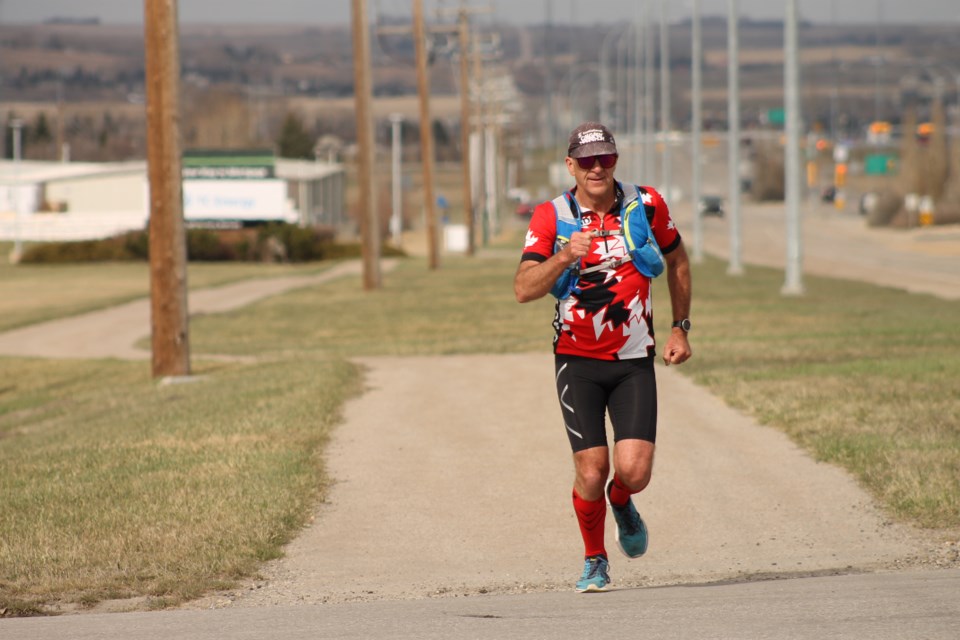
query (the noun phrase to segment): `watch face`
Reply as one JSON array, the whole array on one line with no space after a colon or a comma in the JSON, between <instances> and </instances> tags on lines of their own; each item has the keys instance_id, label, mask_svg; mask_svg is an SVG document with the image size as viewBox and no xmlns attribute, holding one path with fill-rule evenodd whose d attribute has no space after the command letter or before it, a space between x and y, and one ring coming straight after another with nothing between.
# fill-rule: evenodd
<instances>
[{"instance_id":1,"label":"watch face","mask_svg":"<svg viewBox=\"0 0 960 640\"><path fill-rule=\"evenodd\" d=\"M680 324L681 328L685 331L689 332L691 327L691 323L689 319L685 319L680 322Z\"/></svg>"}]
</instances>

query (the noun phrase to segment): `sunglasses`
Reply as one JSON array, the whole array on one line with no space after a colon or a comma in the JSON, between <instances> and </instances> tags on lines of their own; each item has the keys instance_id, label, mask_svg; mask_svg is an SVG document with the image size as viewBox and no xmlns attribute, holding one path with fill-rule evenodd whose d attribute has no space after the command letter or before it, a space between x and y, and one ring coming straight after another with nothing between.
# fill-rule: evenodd
<instances>
[{"instance_id":1,"label":"sunglasses","mask_svg":"<svg viewBox=\"0 0 960 640\"><path fill-rule=\"evenodd\" d=\"M604 154L595 156L581 157L575 159L581 169L586 170L592 169L596 161L599 162L601 167L605 169L611 169L617 162L618 156L614 154Z\"/></svg>"}]
</instances>

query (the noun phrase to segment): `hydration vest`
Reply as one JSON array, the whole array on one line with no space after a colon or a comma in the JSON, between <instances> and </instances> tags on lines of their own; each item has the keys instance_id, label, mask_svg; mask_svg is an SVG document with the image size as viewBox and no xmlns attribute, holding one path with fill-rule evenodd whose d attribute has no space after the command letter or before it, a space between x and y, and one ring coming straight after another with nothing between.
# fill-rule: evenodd
<instances>
[{"instance_id":1,"label":"hydration vest","mask_svg":"<svg viewBox=\"0 0 960 640\"><path fill-rule=\"evenodd\" d=\"M607 269L614 269L630 261L642 275L651 278L659 276L665 268L665 261L651 230L650 221L652 214L648 214L641 197L647 191L637 185L623 185L618 182L618 186L624 194L620 209L621 225L619 230L600 230L595 233L597 237L624 235L628 250L628 256L612 259L591 267L580 269L578 260L564 270L551 290L551 294L560 299L565 299L573 293L579 294L581 290L578 286L580 275ZM557 231L554 253L560 251L570 240L573 233L580 230L579 216L571 208L567 192L551 201L556 214L556 227Z\"/></svg>"}]
</instances>

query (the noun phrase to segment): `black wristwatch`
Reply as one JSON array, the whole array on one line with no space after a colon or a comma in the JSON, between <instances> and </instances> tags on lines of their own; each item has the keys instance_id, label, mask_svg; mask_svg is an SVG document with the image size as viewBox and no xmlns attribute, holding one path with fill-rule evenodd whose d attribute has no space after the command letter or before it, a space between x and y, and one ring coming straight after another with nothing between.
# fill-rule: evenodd
<instances>
[{"instance_id":1,"label":"black wristwatch","mask_svg":"<svg viewBox=\"0 0 960 640\"><path fill-rule=\"evenodd\" d=\"M674 328L681 328L685 332L690 332L691 324L690 319L686 318L679 321L674 321L671 326Z\"/></svg>"}]
</instances>

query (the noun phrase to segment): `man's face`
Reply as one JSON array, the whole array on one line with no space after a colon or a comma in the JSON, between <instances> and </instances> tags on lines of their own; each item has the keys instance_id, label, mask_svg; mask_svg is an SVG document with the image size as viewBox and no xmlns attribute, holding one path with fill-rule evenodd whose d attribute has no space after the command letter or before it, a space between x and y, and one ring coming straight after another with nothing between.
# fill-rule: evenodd
<instances>
[{"instance_id":1,"label":"man's face","mask_svg":"<svg viewBox=\"0 0 960 640\"><path fill-rule=\"evenodd\" d=\"M601 156L591 156L587 158L572 158L568 156L565 161L570 175L574 177L579 192L589 195L592 199L601 199L614 193L614 174L617 156L612 156L612 166L609 155L606 159ZM582 165L589 165L589 168L583 168ZM604 168L603 163L610 166Z\"/></svg>"}]
</instances>

